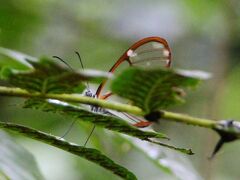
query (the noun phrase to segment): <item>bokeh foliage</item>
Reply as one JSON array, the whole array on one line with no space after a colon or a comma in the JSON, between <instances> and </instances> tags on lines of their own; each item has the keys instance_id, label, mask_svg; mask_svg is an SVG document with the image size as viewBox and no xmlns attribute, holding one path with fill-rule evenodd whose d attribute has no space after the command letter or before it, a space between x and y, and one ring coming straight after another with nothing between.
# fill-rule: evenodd
<instances>
[{"instance_id":1,"label":"bokeh foliage","mask_svg":"<svg viewBox=\"0 0 240 180\"><path fill-rule=\"evenodd\" d=\"M174 66L189 69L200 69L213 72L214 76L211 82L188 98L188 103L183 107L175 109L202 117L225 118L239 118L238 87L239 82L238 65L240 48L239 1L204 1L198 0L170 1L113 1L108 0L100 1L94 0L90 2L86 0L81 2L69 1L44 1L12 0L8 1L0 0L0 46L18 50L34 56L47 55L58 55L66 59L75 68L81 67L72 51L79 50L83 58L86 67L107 70L128 46L140 38L151 35L159 35L168 39L173 50L174 58ZM224 151L210 164L207 158L217 140L215 135L205 130L186 127L172 123L161 123L159 128L171 134L172 138L176 137L176 143L188 145L192 144L197 151L197 155L190 159L193 165L188 166L187 177L191 175L192 179L208 178L215 179L238 179L238 155L239 143L225 147ZM60 116L25 110L18 107L21 100L14 98L10 99L1 97L1 118L27 125L57 134L62 135L70 124ZM141 171L141 164L135 163L145 158L142 154L133 149L124 142L119 142L113 149L114 140L105 135L104 131L98 130L92 139L91 143L107 152L111 152L114 157L125 163L130 167L134 167L136 174L143 179L154 177L166 177L163 173L151 163L144 165L148 173ZM73 179L79 176L91 179L98 175L99 179L114 178L109 174L95 166L80 160L75 160L65 154L61 154L62 157L69 157L60 161L58 168L71 166L67 177ZM83 144L89 132L81 126L90 127L90 125L83 124L76 126L68 137ZM30 151L38 157L37 149L27 143L25 139L19 139L19 143L27 144ZM46 165L46 159L37 158L42 170ZM56 150L46 148L46 154L57 154ZM116 149L119 153L123 153L125 158L119 158ZM105 141L98 138L99 134L106 137ZM131 164L123 159L132 158ZM19 66L9 59L9 64ZM181 164L188 164L189 160L184 160ZM79 171L78 167L89 171ZM168 153L161 153L164 158ZM181 173L182 179L184 179L184 173ZM174 158L181 162L181 158ZM196 173L193 167L197 169ZM51 173L47 173L51 177Z\"/></svg>"}]
</instances>

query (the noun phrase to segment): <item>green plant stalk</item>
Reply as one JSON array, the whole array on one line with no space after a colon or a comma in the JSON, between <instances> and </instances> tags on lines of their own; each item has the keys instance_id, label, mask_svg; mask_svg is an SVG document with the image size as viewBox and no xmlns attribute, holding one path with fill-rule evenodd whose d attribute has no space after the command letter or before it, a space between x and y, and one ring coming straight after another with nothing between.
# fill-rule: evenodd
<instances>
[{"instance_id":1,"label":"green plant stalk","mask_svg":"<svg viewBox=\"0 0 240 180\"><path fill-rule=\"evenodd\" d=\"M214 120L207 119L194 117L188 115L177 113L175 113L167 111L162 111L163 113L162 119L163 118L167 120L171 120L177 122L188 124L192 125L199 126L207 128L214 128L218 125L218 121Z\"/></svg>"},{"instance_id":2,"label":"green plant stalk","mask_svg":"<svg viewBox=\"0 0 240 180\"><path fill-rule=\"evenodd\" d=\"M33 98L54 99L69 102L81 103L86 104L94 105L106 108L107 109L111 109L119 111L131 113L137 115L144 115L143 111L139 108L138 107L125 104L122 104L114 102L109 102L105 100L98 99L80 95L72 94L54 94L48 93L50 94L44 94L37 92L30 92L23 89L17 88L13 88L0 86L0 95L13 96L18 97Z\"/></svg>"},{"instance_id":3,"label":"green plant stalk","mask_svg":"<svg viewBox=\"0 0 240 180\"><path fill-rule=\"evenodd\" d=\"M29 92L25 90L18 88L13 88L0 86L0 95L13 96L18 97L33 98L35 97L47 99L54 99L69 102L81 103L86 104L94 105L102 107L108 109L116 110L117 111L130 113L139 116L144 116L145 114L142 109L139 108L135 106L108 101L95 98L88 97L80 95L68 94L43 94L36 92ZM165 111L160 111L163 112L161 119L168 120L176 121L177 122L187 124L204 127L207 128L215 128L218 124L218 122L214 120L199 118L194 117L187 115Z\"/></svg>"}]
</instances>

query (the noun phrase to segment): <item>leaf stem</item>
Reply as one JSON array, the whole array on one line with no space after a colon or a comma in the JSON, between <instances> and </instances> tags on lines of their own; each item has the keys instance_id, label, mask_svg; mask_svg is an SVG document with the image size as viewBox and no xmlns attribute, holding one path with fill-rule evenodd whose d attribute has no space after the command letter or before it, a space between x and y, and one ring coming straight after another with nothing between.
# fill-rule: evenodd
<instances>
[{"instance_id":1,"label":"leaf stem","mask_svg":"<svg viewBox=\"0 0 240 180\"><path fill-rule=\"evenodd\" d=\"M36 97L46 99L54 99L69 102L81 103L86 104L94 105L102 107L108 109L116 110L117 111L130 113L139 116L144 116L145 114L143 110L135 106L108 101L100 99L93 98L80 95L72 94L43 94L36 92L29 92L25 90L18 88L6 87L0 86L0 95L12 96L30 98ZM191 116L178 113L175 113L167 111L163 111L163 116L162 114L161 119L176 121L177 122L187 124L199 126L207 128L215 128L218 124L218 122L214 120L194 117Z\"/></svg>"}]
</instances>

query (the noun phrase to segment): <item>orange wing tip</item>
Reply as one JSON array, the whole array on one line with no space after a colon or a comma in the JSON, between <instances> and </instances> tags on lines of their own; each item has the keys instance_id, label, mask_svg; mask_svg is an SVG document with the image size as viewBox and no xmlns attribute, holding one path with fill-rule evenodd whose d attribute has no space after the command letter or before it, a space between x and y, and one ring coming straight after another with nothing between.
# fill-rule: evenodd
<instances>
[{"instance_id":1,"label":"orange wing tip","mask_svg":"<svg viewBox=\"0 0 240 180\"><path fill-rule=\"evenodd\" d=\"M104 95L99 97L101 99L106 99L112 95L113 93L110 92Z\"/></svg>"},{"instance_id":2,"label":"orange wing tip","mask_svg":"<svg viewBox=\"0 0 240 180\"><path fill-rule=\"evenodd\" d=\"M153 123L152 122L142 121L140 122L132 125L139 128L144 128L149 126Z\"/></svg>"}]
</instances>

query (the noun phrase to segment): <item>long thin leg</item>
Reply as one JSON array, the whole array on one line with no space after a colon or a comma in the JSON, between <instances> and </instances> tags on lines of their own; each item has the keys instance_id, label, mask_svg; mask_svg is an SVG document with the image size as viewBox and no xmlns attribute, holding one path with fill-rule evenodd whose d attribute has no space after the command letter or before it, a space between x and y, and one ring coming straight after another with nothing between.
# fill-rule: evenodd
<instances>
[{"instance_id":1,"label":"long thin leg","mask_svg":"<svg viewBox=\"0 0 240 180\"><path fill-rule=\"evenodd\" d=\"M84 148L86 146L89 140L95 129L96 125L94 125L87 139L84 144Z\"/></svg>"},{"instance_id":2,"label":"long thin leg","mask_svg":"<svg viewBox=\"0 0 240 180\"><path fill-rule=\"evenodd\" d=\"M84 148L86 146L90 138L94 131L96 126L94 125L88 137L87 138L87 139L84 144ZM83 63L79 52L77 51L75 51L76 55L77 55L80 62L81 66L83 70L85 69ZM89 84L90 83L86 82L87 88L90 92Z\"/></svg>"},{"instance_id":3,"label":"long thin leg","mask_svg":"<svg viewBox=\"0 0 240 180\"><path fill-rule=\"evenodd\" d=\"M59 60L65 64L71 71L75 71L74 70L66 61L61 58L57 56L53 56L53 58L55 58ZM75 119L71 124L67 130L61 137L62 138L63 138L70 132L74 125L76 121ZM82 62L81 57L79 53L80 52L75 51L75 52L77 55L79 59L82 69L84 70L84 67ZM88 91L89 89L89 85L87 81L86 83ZM86 142L84 143L86 144L90 137L93 132L91 132L91 133ZM95 129L91 130L93 131Z\"/></svg>"},{"instance_id":4,"label":"long thin leg","mask_svg":"<svg viewBox=\"0 0 240 180\"><path fill-rule=\"evenodd\" d=\"M62 138L63 138L70 132L74 125L76 121L76 120L77 119L73 120L71 124L67 130L61 137Z\"/></svg>"}]
</instances>

